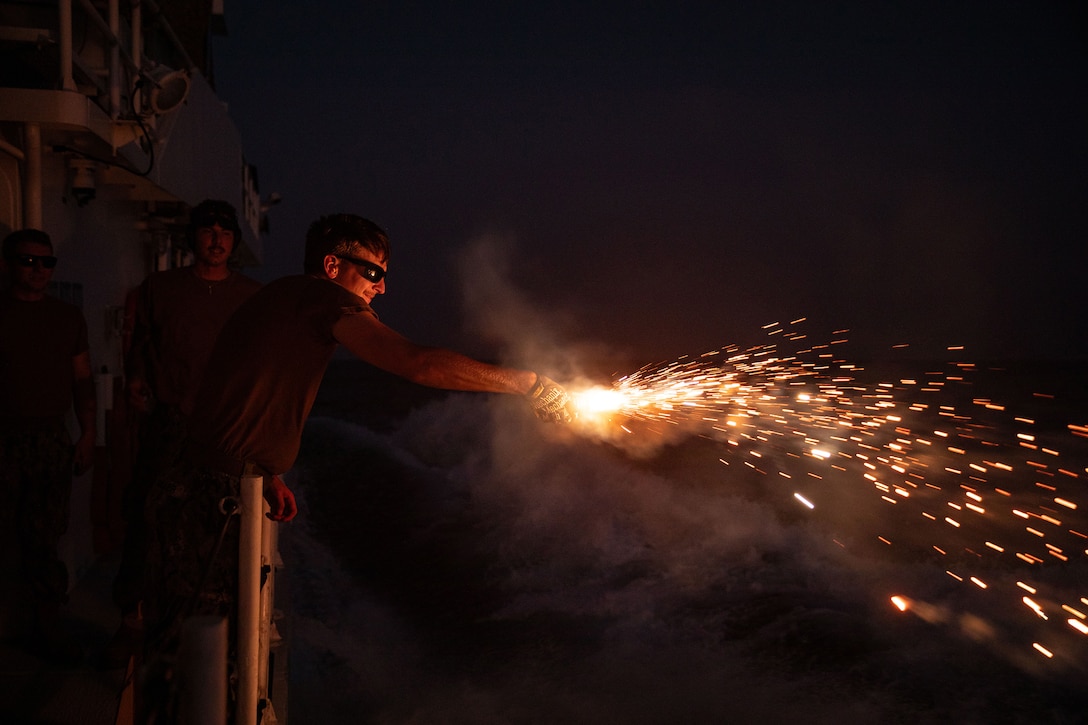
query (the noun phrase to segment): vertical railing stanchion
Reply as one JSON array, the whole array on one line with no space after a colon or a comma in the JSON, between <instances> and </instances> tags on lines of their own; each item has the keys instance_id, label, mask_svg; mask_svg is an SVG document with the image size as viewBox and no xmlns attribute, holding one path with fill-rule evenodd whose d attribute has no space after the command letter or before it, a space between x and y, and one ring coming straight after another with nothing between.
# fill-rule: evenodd
<instances>
[{"instance_id":1,"label":"vertical railing stanchion","mask_svg":"<svg viewBox=\"0 0 1088 725\"><path fill-rule=\"evenodd\" d=\"M239 553L238 627L237 640L238 696L236 707L236 725L255 725L257 720L259 655L261 555L262 523L264 519L263 477L247 475L241 478L241 496L242 502Z\"/></svg>"},{"instance_id":2,"label":"vertical railing stanchion","mask_svg":"<svg viewBox=\"0 0 1088 725\"><path fill-rule=\"evenodd\" d=\"M275 591L277 523L266 518L263 522L261 549L261 570L263 577L260 596L259 627L258 682L258 699L266 704L262 716L262 723L275 722L276 718L273 712L269 695L270 689L269 681L270 677L269 663L273 627L272 620Z\"/></svg>"}]
</instances>

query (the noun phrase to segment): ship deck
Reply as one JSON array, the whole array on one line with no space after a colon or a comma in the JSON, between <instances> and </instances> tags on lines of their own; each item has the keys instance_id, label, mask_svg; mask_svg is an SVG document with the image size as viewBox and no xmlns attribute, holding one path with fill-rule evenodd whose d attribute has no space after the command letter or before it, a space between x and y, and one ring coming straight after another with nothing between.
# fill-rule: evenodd
<instances>
[{"instance_id":1,"label":"ship deck","mask_svg":"<svg viewBox=\"0 0 1088 725\"><path fill-rule=\"evenodd\" d=\"M112 602L110 591L119 557L115 554L97 558L82 574L69 594L71 600L66 608L66 625L85 651L83 661L77 665L63 666L51 663L31 652L20 642L18 625L7 619L0 638L0 721L6 725L127 725L132 722L131 703L122 709L122 699L128 681L125 669L105 669L98 664L99 656L120 623L120 615ZM270 673L271 708L261 720L282 725L287 722L287 696L288 678L286 642L280 641L273 651L278 666ZM286 582L280 577L277 581L282 585Z\"/></svg>"},{"instance_id":2,"label":"ship deck","mask_svg":"<svg viewBox=\"0 0 1088 725\"><path fill-rule=\"evenodd\" d=\"M94 665L97 653L106 645L121 620L110 598L110 586L117 566L116 557L101 557L93 562L81 576L71 592L66 614L68 627L86 652L83 662L73 666L55 665L28 651L18 641L17 632L8 631L0 644L0 721L13 724L86 725L114 725L118 720L119 707L126 680L125 669L103 669Z\"/></svg>"}]
</instances>

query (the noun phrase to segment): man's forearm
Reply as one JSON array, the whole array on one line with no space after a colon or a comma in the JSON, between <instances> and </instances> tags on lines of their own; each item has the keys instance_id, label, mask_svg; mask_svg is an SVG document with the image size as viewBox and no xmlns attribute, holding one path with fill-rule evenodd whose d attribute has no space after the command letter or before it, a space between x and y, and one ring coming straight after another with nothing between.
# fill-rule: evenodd
<instances>
[{"instance_id":1,"label":"man's forearm","mask_svg":"<svg viewBox=\"0 0 1088 725\"><path fill-rule=\"evenodd\" d=\"M537 379L537 375L530 371L497 366L481 362L450 350L439 348L430 348L420 355L419 366L411 378L414 382L432 387L455 390L527 394Z\"/></svg>"}]
</instances>

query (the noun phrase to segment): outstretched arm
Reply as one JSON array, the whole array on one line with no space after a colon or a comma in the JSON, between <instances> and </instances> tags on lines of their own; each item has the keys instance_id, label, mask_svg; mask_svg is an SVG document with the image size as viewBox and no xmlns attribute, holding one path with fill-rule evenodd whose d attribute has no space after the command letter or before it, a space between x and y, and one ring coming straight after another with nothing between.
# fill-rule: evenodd
<instances>
[{"instance_id":1,"label":"outstretched arm","mask_svg":"<svg viewBox=\"0 0 1088 725\"><path fill-rule=\"evenodd\" d=\"M422 346L412 342L382 323L372 315L364 313L342 317L333 327L333 333L337 340L357 357L379 368L424 386L452 390L521 394L529 394L539 377L533 371L502 367L481 362L459 353L443 348Z\"/></svg>"}]
</instances>

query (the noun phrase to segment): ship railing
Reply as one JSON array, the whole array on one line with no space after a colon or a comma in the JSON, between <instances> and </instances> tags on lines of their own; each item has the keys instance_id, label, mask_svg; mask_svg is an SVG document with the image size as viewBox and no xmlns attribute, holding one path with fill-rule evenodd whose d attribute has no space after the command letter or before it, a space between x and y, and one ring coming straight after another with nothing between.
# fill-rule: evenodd
<instances>
[{"instance_id":1,"label":"ship railing","mask_svg":"<svg viewBox=\"0 0 1088 725\"><path fill-rule=\"evenodd\" d=\"M271 696L272 669L281 641L274 614L275 592L275 574L280 565L278 550L278 525L265 516L268 508L263 496L263 479L259 476L245 476L241 478L240 509L238 620L236 650L237 676L234 721L238 725L274 725L281 723ZM178 717L182 725L223 725L227 722L228 652L226 619L221 617L192 617L184 625L178 660ZM278 697L277 701L283 706L286 698Z\"/></svg>"},{"instance_id":2,"label":"ship railing","mask_svg":"<svg viewBox=\"0 0 1088 725\"><path fill-rule=\"evenodd\" d=\"M279 639L274 620L275 586L275 573L278 567L278 524L266 517L268 506L263 495L263 479L259 476L247 476L242 479L242 524L239 548L239 618L237 652L239 677L235 722L267 725L278 722L270 694L270 667L273 646Z\"/></svg>"},{"instance_id":3,"label":"ship railing","mask_svg":"<svg viewBox=\"0 0 1088 725\"><path fill-rule=\"evenodd\" d=\"M56 0L57 13L55 19L41 14L41 6L27 5L19 12L12 12L0 32L1 40L40 47L56 46L56 77L44 79L48 88L79 92L89 97L115 122L126 115L126 101L141 112L156 90L161 90L170 65L182 65L181 71L188 73L196 67L188 51L154 0L130 0L124 3L129 12L122 18L122 0L108 0L103 11L91 0ZM153 93L144 98L140 86L151 88ZM155 49L156 58L145 54L149 47ZM175 74L169 82L179 82Z\"/></svg>"}]
</instances>

